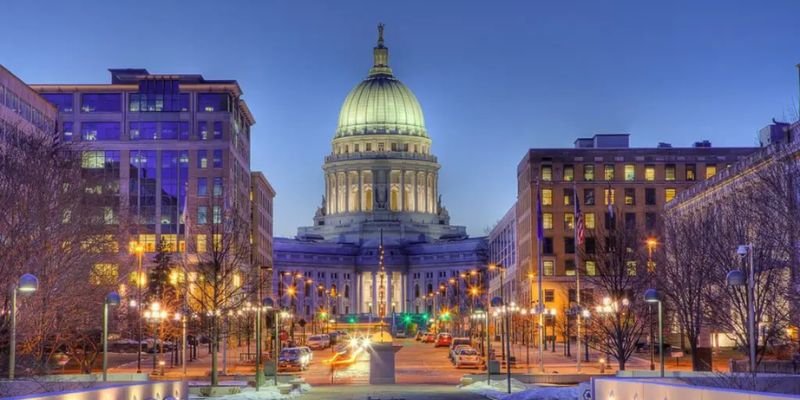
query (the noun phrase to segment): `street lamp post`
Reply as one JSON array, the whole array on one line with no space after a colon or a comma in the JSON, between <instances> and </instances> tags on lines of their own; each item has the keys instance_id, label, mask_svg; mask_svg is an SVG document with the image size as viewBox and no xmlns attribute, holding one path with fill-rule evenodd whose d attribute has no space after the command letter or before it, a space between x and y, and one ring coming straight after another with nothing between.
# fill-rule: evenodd
<instances>
[{"instance_id":1,"label":"street lamp post","mask_svg":"<svg viewBox=\"0 0 800 400\"><path fill-rule=\"evenodd\" d=\"M475 309L472 315L473 318L477 320L483 319L485 321L486 337L486 350L484 359L487 373L487 385L490 385L491 373L489 365L489 352L488 354L489 346L489 341L490 341L488 333L489 323L489 315L487 311L483 309L483 307L479 306L475 308Z\"/></svg>"},{"instance_id":2,"label":"street lamp post","mask_svg":"<svg viewBox=\"0 0 800 400\"><path fill-rule=\"evenodd\" d=\"M156 302L150 304L149 309L144 311L144 318L150 323L154 325L154 341L153 364L154 373L157 369L157 361L161 349L159 347L159 330L161 322L167 317L167 312L161 309L160 303Z\"/></svg>"},{"instance_id":3,"label":"street lamp post","mask_svg":"<svg viewBox=\"0 0 800 400\"><path fill-rule=\"evenodd\" d=\"M658 315L658 327L659 349L660 375L663 379L664 375L664 360L663 337L663 330L662 301L660 300L660 296L656 289L647 289L644 294L645 301L649 303L657 303Z\"/></svg>"},{"instance_id":4,"label":"street lamp post","mask_svg":"<svg viewBox=\"0 0 800 400\"><path fill-rule=\"evenodd\" d=\"M104 301L103 312L103 367L102 378L104 382L107 381L107 377L108 361L107 357L108 351L108 322L109 306L118 306L120 303L120 296L115 292L111 292L106 297Z\"/></svg>"},{"instance_id":5,"label":"street lamp post","mask_svg":"<svg viewBox=\"0 0 800 400\"><path fill-rule=\"evenodd\" d=\"M652 277L655 271L655 265L652 259L653 252L658 242L653 238L648 238L646 241L646 245L648 252L647 269L652 284ZM652 307L649 307L648 318L649 331L650 349L650 369L651 371L655 369L654 360L654 348L653 344L654 340L654 336L652 320Z\"/></svg>"},{"instance_id":6,"label":"street lamp post","mask_svg":"<svg viewBox=\"0 0 800 400\"><path fill-rule=\"evenodd\" d=\"M257 306L256 321L256 367L255 371L256 375L255 380L255 390L258 391L260 386L264 381L264 377L261 372L262 342L262 316L261 318L262 311L271 312L274 307L274 303L272 299L267 297L261 300L261 304ZM277 373L277 359L276 361L276 375Z\"/></svg>"},{"instance_id":7,"label":"street lamp post","mask_svg":"<svg viewBox=\"0 0 800 400\"><path fill-rule=\"evenodd\" d=\"M38 288L38 280L33 274L25 274L21 276L17 285L12 286L11 293L12 300L11 307L11 323L10 332L9 355L9 380L14 380L15 368L16 327L16 305L17 291L24 293L30 293L36 291Z\"/></svg>"},{"instance_id":8,"label":"street lamp post","mask_svg":"<svg viewBox=\"0 0 800 400\"><path fill-rule=\"evenodd\" d=\"M141 353L142 331L142 307L141 309L142 301L142 289L143 281L142 262L144 251L144 246L140 243L133 243L133 249L137 257L137 270L136 277L137 297L136 301L137 315L137 373L141 373Z\"/></svg>"},{"instance_id":9,"label":"street lamp post","mask_svg":"<svg viewBox=\"0 0 800 400\"><path fill-rule=\"evenodd\" d=\"M727 284L730 286L746 286L747 306L747 322L749 347L750 371L755 379L756 373L756 356L755 323L755 316L754 269L754 261L753 259L754 247L752 243L751 244L739 245L737 249L737 254L744 259L745 257L749 256L749 268L748 272L749 277L746 278L744 273L740 270L733 270L728 273L726 277Z\"/></svg>"}]
</instances>

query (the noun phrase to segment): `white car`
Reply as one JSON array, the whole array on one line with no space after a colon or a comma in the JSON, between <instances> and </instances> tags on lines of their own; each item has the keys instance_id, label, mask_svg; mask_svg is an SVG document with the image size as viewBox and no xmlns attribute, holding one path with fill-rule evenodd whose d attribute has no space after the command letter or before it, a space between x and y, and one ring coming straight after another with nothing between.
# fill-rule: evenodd
<instances>
[{"instance_id":1,"label":"white car","mask_svg":"<svg viewBox=\"0 0 800 400\"><path fill-rule=\"evenodd\" d=\"M406 338L406 335L405 331L398 331L395 336L397 338Z\"/></svg>"},{"instance_id":2,"label":"white car","mask_svg":"<svg viewBox=\"0 0 800 400\"><path fill-rule=\"evenodd\" d=\"M331 344L329 335L325 334L321 334L319 335L313 335L308 338L307 343L308 347L312 349L323 349L328 348Z\"/></svg>"},{"instance_id":3,"label":"white car","mask_svg":"<svg viewBox=\"0 0 800 400\"><path fill-rule=\"evenodd\" d=\"M472 347L468 345L465 345L461 344L463 345L458 345L453 347L448 356L449 356L450 360L454 363L456 362L456 357L458 353L462 350L467 349L471 349Z\"/></svg>"},{"instance_id":4,"label":"white car","mask_svg":"<svg viewBox=\"0 0 800 400\"><path fill-rule=\"evenodd\" d=\"M457 351L455 358L455 364L456 368L460 368L465 366L469 366L478 368L481 364L481 359L476 350L472 348L465 348Z\"/></svg>"}]
</instances>

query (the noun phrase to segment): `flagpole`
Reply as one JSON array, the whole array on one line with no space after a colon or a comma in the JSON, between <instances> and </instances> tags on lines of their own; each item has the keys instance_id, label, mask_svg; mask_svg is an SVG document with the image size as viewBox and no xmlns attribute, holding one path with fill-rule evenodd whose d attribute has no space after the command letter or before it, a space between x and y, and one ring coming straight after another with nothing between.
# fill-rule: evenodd
<instances>
[{"instance_id":1,"label":"flagpole","mask_svg":"<svg viewBox=\"0 0 800 400\"><path fill-rule=\"evenodd\" d=\"M537 180L537 245L537 253L538 271L537 275L538 293L538 307L537 305L539 316L539 354L540 372L544 372L543 350L544 344L544 311L545 311L543 299L543 264L542 260L543 240L543 229L541 201L541 190L539 182Z\"/></svg>"},{"instance_id":2,"label":"flagpole","mask_svg":"<svg viewBox=\"0 0 800 400\"><path fill-rule=\"evenodd\" d=\"M581 211L579 207L579 198L574 175L573 173L573 186L574 206L575 210L574 215L574 241L576 284L577 333L576 350L576 372L581 372L581 320L582 316L581 303L580 273L579 240L579 235L578 231L579 225L585 223L582 219ZM570 341L568 337L566 341Z\"/></svg>"}]
</instances>

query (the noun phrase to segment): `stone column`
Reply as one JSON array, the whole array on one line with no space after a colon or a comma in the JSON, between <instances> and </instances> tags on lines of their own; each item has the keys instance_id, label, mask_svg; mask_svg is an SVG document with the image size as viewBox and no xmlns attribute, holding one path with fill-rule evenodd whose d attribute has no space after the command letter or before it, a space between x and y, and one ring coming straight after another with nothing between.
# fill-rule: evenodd
<instances>
[{"instance_id":1,"label":"stone column","mask_svg":"<svg viewBox=\"0 0 800 400\"><path fill-rule=\"evenodd\" d=\"M391 317L391 313L392 309L391 306L393 299L393 293L392 278L393 272L387 270L386 277L387 275L386 290L386 315Z\"/></svg>"},{"instance_id":2,"label":"stone column","mask_svg":"<svg viewBox=\"0 0 800 400\"><path fill-rule=\"evenodd\" d=\"M353 302L354 304L353 311L356 315L360 313L360 302L361 296L360 291L361 283L360 285L361 275L354 271L354 278L355 276L354 283Z\"/></svg>"},{"instance_id":3,"label":"stone column","mask_svg":"<svg viewBox=\"0 0 800 400\"><path fill-rule=\"evenodd\" d=\"M371 288L372 292L372 296L371 300L372 304L372 313L373 315L377 315L378 302L377 289L377 276L376 278L377 273L373 271L372 274L372 283Z\"/></svg>"},{"instance_id":4,"label":"stone column","mask_svg":"<svg viewBox=\"0 0 800 400\"><path fill-rule=\"evenodd\" d=\"M359 170L358 173L358 182L359 192L358 199L359 207L358 207L361 212L365 211L367 207L364 200L365 200L365 194L363 178L363 171Z\"/></svg>"},{"instance_id":5,"label":"stone column","mask_svg":"<svg viewBox=\"0 0 800 400\"><path fill-rule=\"evenodd\" d=\"M406 211L405 206L405 193L404 180L405 172L402 168L400 171L399 188L399 202L400 200L399 209L401 211Z\"/></svg>"}]
</instances>

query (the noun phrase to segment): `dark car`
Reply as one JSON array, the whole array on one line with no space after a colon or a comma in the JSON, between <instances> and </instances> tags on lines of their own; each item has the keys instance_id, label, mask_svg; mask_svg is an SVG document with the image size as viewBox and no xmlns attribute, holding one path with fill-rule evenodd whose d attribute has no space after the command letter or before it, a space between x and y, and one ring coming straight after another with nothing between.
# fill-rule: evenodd
<instances>
[{"instance_id":1,"label":"dark car","mask_svg":"<svg viewBox=\"0 0 800 400\"><path fill-rule=\"evenodd\" d=\"M278 366L278 371L288 371L295 370L302 371L307 369L309 364L309 356L302 350L298 348L285 348L280 352Z\"/></svg>"}]
</instances>

